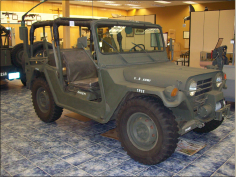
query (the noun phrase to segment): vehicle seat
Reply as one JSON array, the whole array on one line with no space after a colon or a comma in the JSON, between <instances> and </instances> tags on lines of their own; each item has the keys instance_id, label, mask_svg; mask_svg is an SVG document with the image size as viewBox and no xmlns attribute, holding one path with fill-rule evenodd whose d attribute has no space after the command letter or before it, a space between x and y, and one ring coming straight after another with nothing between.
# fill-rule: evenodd
<instances>
[{"instance_id":1,"label":"vehicle seat","mask_svg":"<svg viewBox=\"0 0 236 177\"><path fill-rule=\"evenodd\" d=\"M61 51L62 60L65 61L67 77L67 81L69 82L69 85L76 87L84 91L94 91L99 90L99 86L97 74L97 70L94 64L91 60L87 53L90 54L89 52L85 53L84 49L79 49L67 50Z\"/></svg>"}]
</instances>

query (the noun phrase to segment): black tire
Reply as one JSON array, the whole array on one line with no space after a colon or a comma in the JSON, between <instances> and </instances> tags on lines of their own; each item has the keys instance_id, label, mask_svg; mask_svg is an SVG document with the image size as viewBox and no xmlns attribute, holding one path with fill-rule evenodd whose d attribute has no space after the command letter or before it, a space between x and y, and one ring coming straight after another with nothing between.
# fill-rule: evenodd
<instances>
[{"instance_id":1,"label":"black tire","mask_svg":"<svg viewBox=\"0 0 236 177\"><path fill-rule=\"evenodd\" d=\"M44 50L43 47L43 42L39 41L38 41L34 43L33 46L33 53L34 57L38 56L36 57L42 57L43 55ZM48 49L52 49L53 48L51 43L47 43L48 45Z\"/></svg>"},{"instance_id":2,"label":"black tire","mask_svg":"<svg viewBox=\"0 0 236 177\"><path fill-rule=\"evenodd\" d=\"M142 97L137 97L127 101L122 107L119 112L117 118L117 131L119 139L121 142L121 146L126 150L128 155L135 160L141 163L149 165L156 164L162 162L173 154L177 146L179 136L178 131L177 123L174 116L171 111L167 108L161 103L156 100L149 97L146 98ZM150 118L151 127L155 126L157 138L154 141L154 143L146 142L138 146L133 139L129 132L129 125L132 125L128 122L131 122L134 115L138 114L138 120L133 124L140 125L136 122L142 119L139 117L139 113L141 113L140 115L145 115L149 118L142 122L149 122ZM154 133L150 133L152 128L150 129L148 124L146 123L149 130L149 134L147 139L151 140L150 135L152 134L152 137L156 137ZM139 132L137 132L138 126L133 126L136 128L137 134L136 134L139 138ZM142 140L146 141L145 136L144 137ZM144 132L142 129L140 133ZM145 150L142 149L142 145L143 146Z\"/></svg>"},{"instance_id":3,"label":"black tire","mask_svg":"<svg viewBox=\"0 0 236 177\"><path fill-rule=\"evenodd\" d=\"M222 123L224 119L220 120L222 121L213 120L209 122L205 123L205 126L201 128L196 128L192 131L199 133L207 133L212 131L219 127Z\"/></svg>"},{"instance_id":4,"label":"black tire","mask_svg":"<svg viewBox=\"0 0 236 177\"><path fill-rule=\"evenodd\" d=\"M36 113L40 119L44 122L48 123L53 122L60 118L63 111L63 108L60 107L56 105L51 92L49 86L47 82L44 78L36 78L32 86L32 99L34 108ZM43 102L43 95L46 102L46 104L44 105L39 103ZM42 98L40 99L39 100L39 95Z\"/></svg>"},{"instance_id":5,"label":"black tire","mask_svg":"<svg viewBox=\"0 0 236 177\"><path fill-rule=\"evenodd\" d=\"M22 43L15 45L11 51L11 60L13 65L18 68L22 68L22 59L24 50L23 43Z\"/></svg>"}]
</instances>

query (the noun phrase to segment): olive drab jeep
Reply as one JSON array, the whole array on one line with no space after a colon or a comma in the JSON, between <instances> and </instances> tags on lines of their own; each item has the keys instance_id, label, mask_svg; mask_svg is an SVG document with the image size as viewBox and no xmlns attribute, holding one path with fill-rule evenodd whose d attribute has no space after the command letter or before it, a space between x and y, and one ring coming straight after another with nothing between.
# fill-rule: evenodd
<instances>
[{"instance_id":1,"label":"olive drab jeep","mask_svg":"<svg viewBox=\"0 0 236 177\"><path fill-rule=\"evenodd\" d=\"M160 25L144 22L109 19L102 19L58 18L52 21L45 21L35 22L30 29L30 43L31 49L34 42L34 30L40 27L44 29L44 56L34 57L28 48L28 32L23 19L20 29L20 37L24 42L24 48L25 70L27 78L27 87L32 90L33 105L38 116L43 122L53 122L60 118L63 108L70 110L101 123L106 123L111 120L116 119L118 135L121 144L130 156L137 161L146 164L156 164L168 158L175 151L178 141L178 137L192 130L199 132L209 132L218 127L229 113L229 105L225 105L222 89L226 87L226 78L223 72L218 70L202 69L179 66L169 61L164 43L162 29ZM86 28L90 30L90 38L84 37L78 38L77 47L72 49L61 49L59 41L59 26L76 26L80 28ZM50 26L53 48L49 51L45 37L45 26Z\"/></svg>"}]
</instances>

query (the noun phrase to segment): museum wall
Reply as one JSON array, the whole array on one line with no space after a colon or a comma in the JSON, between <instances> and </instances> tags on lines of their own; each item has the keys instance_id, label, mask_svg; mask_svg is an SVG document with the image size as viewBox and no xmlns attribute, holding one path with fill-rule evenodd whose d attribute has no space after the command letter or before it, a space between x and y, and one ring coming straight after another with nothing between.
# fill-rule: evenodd
<instances>
[{"instance_id":1,"label":"museum wall","mask_svg":"<svg viewBox=\"0 0 236 177\"><path fill-rule=\"evenodd\" d=\"M88 6L74 5L70 5L70 15L90 16L99 17L105 17L110 18L112 13L120 14L126 16L127 16L127 11L107 8L101 8ZM25 12L32 8L35 5L39 3L39 1L22 1L9 0L5 1L1 1L1 11L23 12ZM30 12L33 13L31 14L36 13L57 14L57 11L53 11L50 9L62 9L62 4L45 2ZM78 37L79 37L79 28L77 27L70 27L70 40L71 46L75 45ZM15 28L15 39L16 44L20 43L22 42L19 37L19 31L20 23L16 24L17 23L13 24L11 23L9 24L1 24L4 25L2 26ZM36 41L39 41L41 37L39 36L43 33L41 28L35 30ZM50 28L46 26L46 32L48 37L48 41L51 41ZM63 38L63 28L59 27L60 38ZM22 18L18 17L19 21ZM26 26L29 28L30 30L30 26Z\"/></svg>"},{"instance_id":2,"label":"museum wall","mask_svg":"<svg viewBox=\"0 0 236 177\"><path fill-rule=\"evenodd\" d=\"M176 42L180 43L180 47L181 51L186 50L189 48L185 48L185 39L183 39L183 31L189 31L189 27L190 23L189 21L185 21L186 27L183 27L184 21L184 17L189 16L189 9L188 5L179 5L181 6L160 7L144 9L136 9L128 11L128 16L141 15L147 15L156 14L156 24L158 24L162 26L163 30L163 32L169 32L169 29L175 29L175 42ZM235 9L235 3L234 1L230 1L228 2L224 2L206 3L193 5L196 11L204 11L205 7L209 7L208 8L209 11L214 10L220 10Z\"/></svg>"},{"instance_id":3,"label":"museum wall","mask_svg":"<svg viewBox=\"0 0 236 177\"><path fill-rule=\"evenodd\" d=\"M193 12L191 17L192 22L191 23L191 29L190 60L190 67L199 67L204 65L203 61L209 63L207 62L209 61L202 57L201 58L200 53L203 51L209 53L214 49L219 38L223 38L223 40L222 45L226 45L227 47L227 54L229 54L233 52L233 46L234 45L229 42L234 38L234 32L235 10L219 10L215 11L211 11Z\"/></svg>"}]
</instances>

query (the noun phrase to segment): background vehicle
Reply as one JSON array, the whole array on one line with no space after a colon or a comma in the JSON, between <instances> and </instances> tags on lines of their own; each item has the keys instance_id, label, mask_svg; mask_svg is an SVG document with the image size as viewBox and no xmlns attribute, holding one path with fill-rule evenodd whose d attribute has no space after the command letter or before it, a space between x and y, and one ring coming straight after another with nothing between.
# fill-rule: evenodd
<instances>
[{"instance_id":1,"label":"background vehicle","mask_svg":"<svg viewBox=\"0 0 236 177\"><path fill-rule=\"evenodd\" d=\"M23 63L22 58L24 50L23 46L23 42L16 45L12 48L9 47L9 39L10 31L5 28L5 27L1 25L0 30L1 37L0 42L1 42L0 46L1 50L1 80L7 79L10 80L17 79L21 79L22 84L26 87L26 76L23 67L25 66L21 64ZM33 48L33 56L42 56L44 50L42 41L38 41L34 43ZM52 50L52 46L49 42L48 47Z\"/></svg>"},{"instance_id":2,"label":"background vehicle","mask_svg":"<svg viewBox=\"0 0 236 177\"><path fill-rule=\"evenodd\" d=\"M1 54L1 80L7 79L11 80L20 78L20 70L15 64L14 66L12 61L16 61L15 60L17 54L15 53L19 51L15 47L13 51L12 48L9 48L9 39L10 31L5 28L5 27L1 25L0 28L0 32L1 36L0 40ZM23 53L23 49L22 47L22 51ZM11 58L12 56L13 60Z\"/></svg>"},{"instance_id":3,"label":"background vehicle","mask_svg":"<svg viewBox=\"0 0 236 177\"><path fill-rule=\"evenodd\" d=\"M24 42L24 50L25 68L27 80L27 87L31 89L34 108L40 119L45 122L52 122L60 118L64 107L101 123L106 123L112 119L116 119L119 139L123 147L132 158L144 164L156 164L168 158L175 150L179 136L191 130L202 132L208 132L218 127L229 113L229 105L225 105L222 89L226 85L223 71L201 69L177 66L168 60L165 48L161 26L145 22L141 22L105 19L100 20L71 18L61 18L51 21L36 22L32 26L30 32L30 52L28 44L28 32L24 24L23 15L20 30L21 38ZM71 25L89 28L91 33L89 49L87 45L88 41L86 37L78 38L77 49L60 49L58 27ZM42 57L33 57L34 30L42 26L45 32L45 26L50 26L52 38L53 50L48 50L48 45L44 36L43 44L45 51ZM126 36L134 30L136 34L132 39Z\"/></svg>"}]
</instances>

